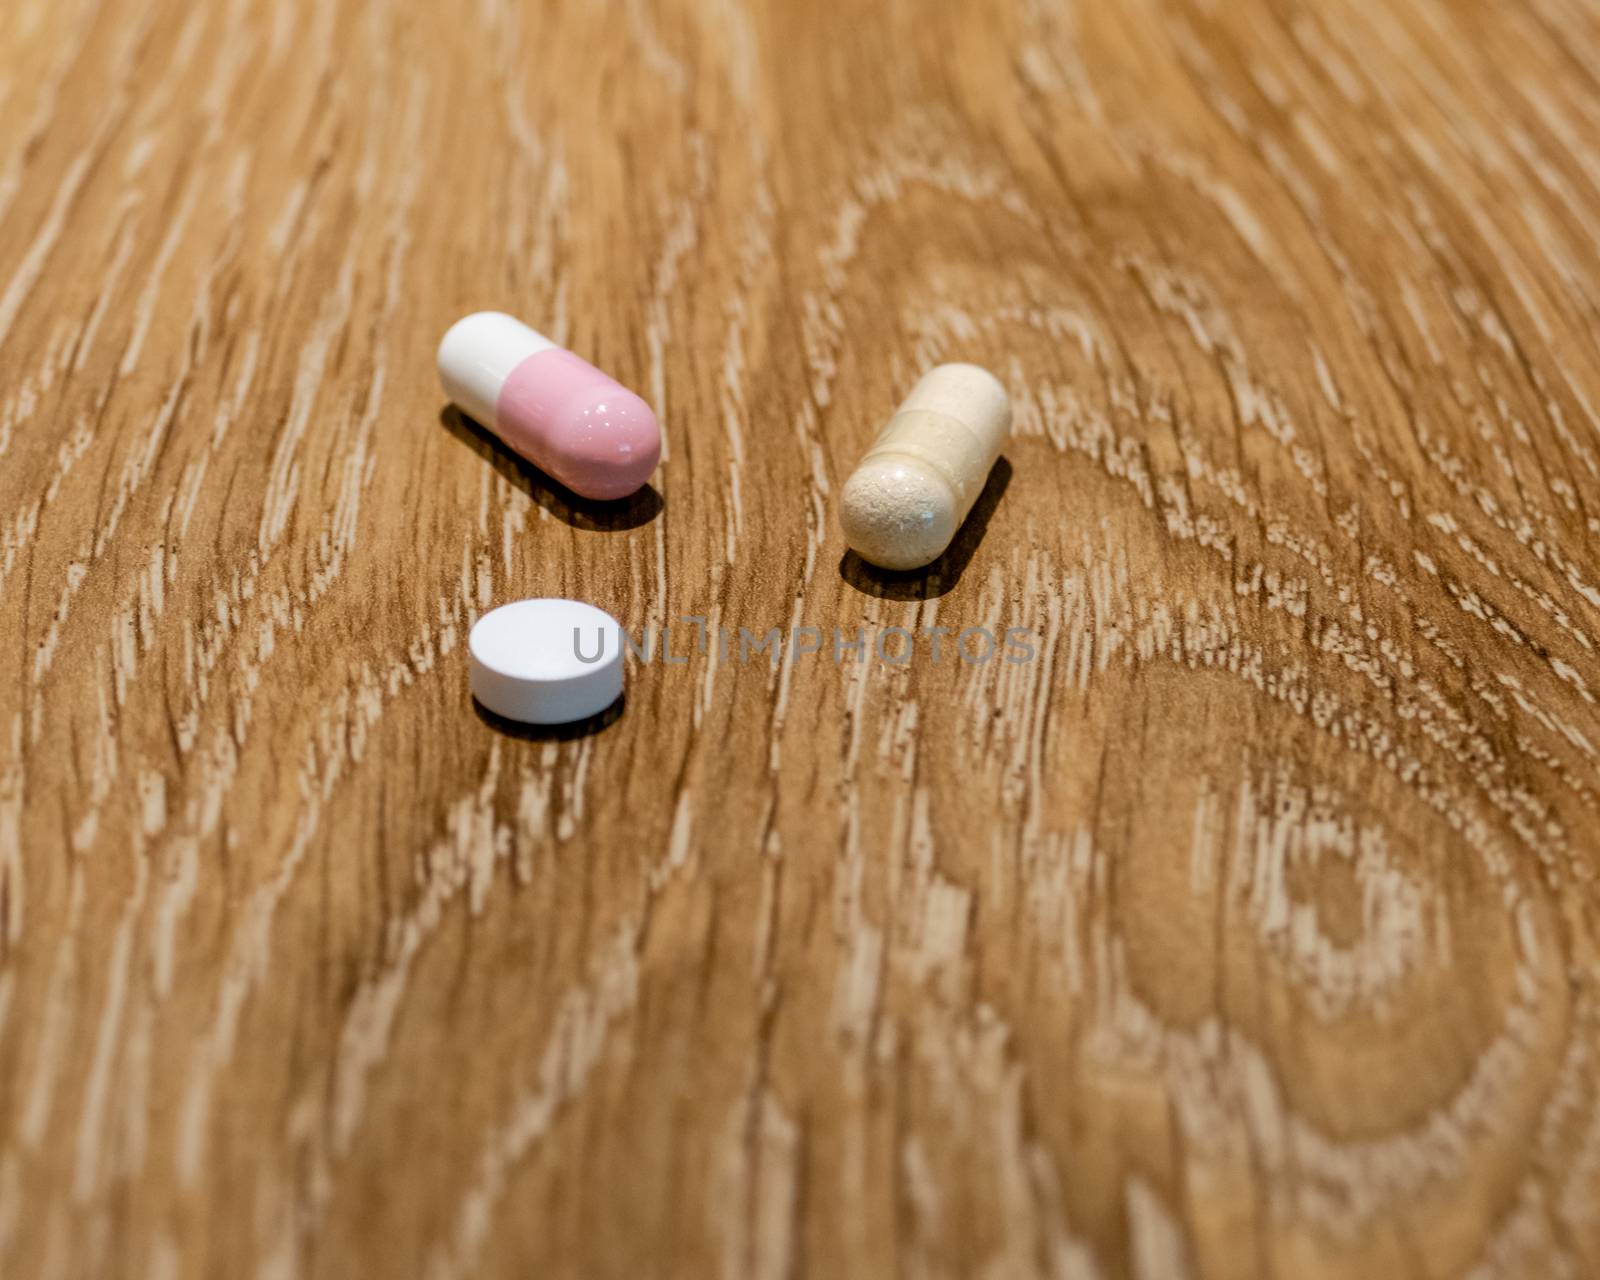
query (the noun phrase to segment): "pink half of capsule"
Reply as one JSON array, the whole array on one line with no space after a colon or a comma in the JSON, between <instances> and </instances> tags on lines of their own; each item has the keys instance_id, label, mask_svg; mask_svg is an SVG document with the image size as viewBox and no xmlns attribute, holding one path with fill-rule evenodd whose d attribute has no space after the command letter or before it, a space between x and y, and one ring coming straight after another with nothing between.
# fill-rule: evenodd
<instances>
[{"instance_id":1,"label":"pink half of capsule","mask_svg":"<svg viewBox=\"0 0 1600 1280\"><path fill-rule=\"evenodd\" d=\"M655 414L641 398L592 365L507 314L480 311L453 324L439 346L438 368L446 393L466 413L494 432L504 443L577 494L596 500L621 499L646 484L661 458L661 431Z\"/></svg>"}]
</instances>

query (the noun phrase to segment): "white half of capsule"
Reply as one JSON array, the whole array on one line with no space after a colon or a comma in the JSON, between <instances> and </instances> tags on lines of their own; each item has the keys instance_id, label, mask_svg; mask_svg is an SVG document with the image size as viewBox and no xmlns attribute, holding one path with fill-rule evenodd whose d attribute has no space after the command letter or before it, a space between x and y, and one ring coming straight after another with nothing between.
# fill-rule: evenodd
<instances>
[{"instance_id":1,"label":"white half of capsule","mask_svg":"<svg viewBox=\"0 0 1600 1280\"><path fill-rule=\"evenodd\" d=\"M1009 399L1001 382L987 371L973 364L955 363L936 366L921 378L846 482L840 500L841 523L849 546L866 561L884 568L902 570L926 567L943 553L970 512L1009 435L1012 417Z\"/></svg>"},{"instance_id":2,"label":"white half of capsule","mask_svg":"<svg viewBox=\"0 0 1600 1280\"><path fill-rule=\"evenodd\" d=\"M437 361L443 387L450 399L467 415L493 430L499 431L498 406L500 394L511 372L530 357L559 345L507 313L478 312L458 322L447 331L440 345Z\"/></svg>"}]
</instances>

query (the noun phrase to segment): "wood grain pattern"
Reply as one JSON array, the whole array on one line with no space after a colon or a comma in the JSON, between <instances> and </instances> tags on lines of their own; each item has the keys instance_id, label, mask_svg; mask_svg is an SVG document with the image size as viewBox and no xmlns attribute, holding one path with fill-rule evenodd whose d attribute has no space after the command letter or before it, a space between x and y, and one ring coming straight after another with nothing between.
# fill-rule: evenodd
<instances>
[{"instance_id":1,"label":"wood grain pattern","mask_svg":"<svg viewBox=\"0 0 1600 1280\"><path fill-rule=\"evenodd\" d=\"M1600 10L1586 0L879 0L474 0L13 0L0 7L0 1197L0 1270L6 1277L927 1276L1572 1276L1600 1273L1600 93ZM577 507L443 406L431 351L450 320L481 306L515 311L635 386L661 410L670 441L652 493L618 510ZM1019 425L976 524L932 575L887 579L844 557L832 495L919 371L947 357L991 366L1013 392ZM585 736L507 734L475 713L465 688L464 631L486 606L530 594L576 594L672 637L683 664L635 664L623 717ZM694 650L689 615L722 629L1028 628L1034 661L761 659Z\"/></svg>"}]
</instances>

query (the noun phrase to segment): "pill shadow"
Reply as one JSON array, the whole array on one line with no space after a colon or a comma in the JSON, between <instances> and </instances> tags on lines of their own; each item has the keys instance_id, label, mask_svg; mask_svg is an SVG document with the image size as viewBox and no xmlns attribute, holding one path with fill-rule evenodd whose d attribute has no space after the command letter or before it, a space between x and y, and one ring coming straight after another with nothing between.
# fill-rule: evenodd
<instances>
[{"instance_id":1,"label":"pill shadow","mask_svg":"<svg viewBox=\"0 0 1600 1280\"><path fill-rule=\"evenodd\" d=\"M606 501L584 498L564 486L507 447L490 432L451 404L440 412L440 423L446 430L492 466L506 480L527 494L538 506L572 526L581 530L622 531L642 526L658 516L665 505L659 493L649 484L626 498Z\"/></svg>"},{"instance_id":2,"label":"pill shadow","mask_svg":"<svg viewBox=\"0 0 1600 1280\"><path fill-rule=\"evenodd\" d=\"M599 734L617 722L625 710L626 694L621 694L609 707L593 716L581 720L555 725L534 725L506 718L488 709L475 698L471 699L475 714L485 726L502 735L525 741L571 741Z\"/></svg>"},{"instance_id":3,"label":"pill shadow","mask_svg":"<svg viewBox=\"0 0 1600 1280\"><path fill-rule=\"evenodd\" d=\"M900 571L884 569L869 563L852 551L847 551L840 563L840 576L850 585L867 594L890 600L926 600L943 596L955 588L982 539L987 526L1011 480L1012 467L1004 457L996 461L976 502L946 551L931 564L920 569Z\"/></svg>"}]
</instances>

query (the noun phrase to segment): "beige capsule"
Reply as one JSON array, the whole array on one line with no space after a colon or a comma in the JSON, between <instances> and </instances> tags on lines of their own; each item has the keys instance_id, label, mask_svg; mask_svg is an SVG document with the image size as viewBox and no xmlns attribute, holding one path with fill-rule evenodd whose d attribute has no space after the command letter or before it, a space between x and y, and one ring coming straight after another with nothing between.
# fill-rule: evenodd
<instances>
[{"instance_id":1,"label":"beige capsule","mask_svg":"<svg viewBox=\"0 0 1600 1280\"><path fill-rule=\"evenodd\" d=\"M934 367L921 378L848 479L841 494L841 522L848 545L863 559L886 569L903 570L927 566L943 553L968 515L1008 437L1012 418L1009 398L998 378L974 364L952 363Z\"/></svg>"}]
</instances>

